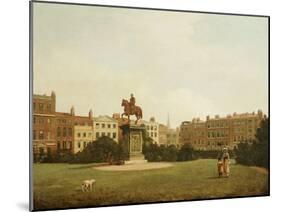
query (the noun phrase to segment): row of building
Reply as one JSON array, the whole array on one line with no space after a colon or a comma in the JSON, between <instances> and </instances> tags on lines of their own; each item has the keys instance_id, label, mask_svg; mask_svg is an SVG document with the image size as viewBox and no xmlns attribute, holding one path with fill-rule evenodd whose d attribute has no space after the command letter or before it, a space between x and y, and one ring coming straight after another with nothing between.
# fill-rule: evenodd
<instances>
[{"instance_id":1,"label":"row of building","mask_svg":"<svg viewBox=\"0 0 281 212\"><path fill-rule=\"evenodd\" d=\"M56 111L56 96L54 92L49 96L44 95L33 95L33 149L35 156L48 153L53 154L59 152L68 152L75 154L81 151L86 147L88 143L92 142L102 136L107 136L118 142L122 139L122 133L119 127L123 122L118 112L111 116L102 116L94 117L91 109L87 116L77 116L73 106L68 113ZM191 121L183 121L178 129L170 129L168 118L167 126L156 122L155 118L152 117L149 121L141 120L139 123L145 125L148 135L153 141L159 145L173 145L180 147L187 143L191 144L194 149L203 150L216 150L221 148L221 146L226 146L233 149L238 143L255 139L255 133L261 122L266 117L260 109L258 112L239 114L234 113L225 117L216 116L212 118L207 116L205 121L195 118Z\"/></svg>"},{"instance_id":2,"label":"row of building","mask_svg":"<svg viewBox=\"0 0 281 212\"><path fill-rule=\"evenodd\" d=\"M180 146L186 143L188 143L192 145L194 149L201 150L216 150L221 149L222 146L226 146L231 150L241 142L250 142L255 139L255 135L257 130L260 126L261 121L267 117L260 109L258 112L246 113L240 114L234 113L225 117L221 117L218 115L212 118L209 116L207 116L205 121L195 118L191 121L183 121L180 127L179 138L179 142Z\"/></svg>"},{"instance_id":3,"label":"row of building","mask_svg":"<svg viewBox=\"0 0 281 212\"><path fill-rule=\"evenodd\" d=\"M88 116L76 116L74 107L71 108L69 113L56 111L56 96L54 92L49 96L45 95L33 95L33 150L35 157L44 154L53 154L59 152L68 152L75 154L81 151L86 147L88 143L92 142L102 136L107 136L118 142L122 139L122 133L119 127L123 122L118 113L113 114L113 116L102 116L94 117L92 109L89 111ZM177 144L178 138L176 131L164 125L157 123L153 117L148 121L144 121L142 120L140 124L144 124L150 137L152 138L155 143L164 145Z\"/></svg>"}]
</instances>

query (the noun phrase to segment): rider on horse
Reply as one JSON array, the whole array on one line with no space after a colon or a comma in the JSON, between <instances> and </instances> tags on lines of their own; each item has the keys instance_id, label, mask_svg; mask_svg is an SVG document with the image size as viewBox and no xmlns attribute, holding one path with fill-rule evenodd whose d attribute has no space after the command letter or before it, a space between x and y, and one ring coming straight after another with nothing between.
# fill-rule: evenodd
<instances>
[{"instance_id":1,"label":"rider on horse","mask_svg":"<svg viewBox=\"0 0 281 212\"><path fill-rule=\"evenodd\" d=\"M135 112L135 103L136 101L134 96L132 95L134 94L131 94L130 101L130 114L134 114Z\"/></svg>"}]
</instances>

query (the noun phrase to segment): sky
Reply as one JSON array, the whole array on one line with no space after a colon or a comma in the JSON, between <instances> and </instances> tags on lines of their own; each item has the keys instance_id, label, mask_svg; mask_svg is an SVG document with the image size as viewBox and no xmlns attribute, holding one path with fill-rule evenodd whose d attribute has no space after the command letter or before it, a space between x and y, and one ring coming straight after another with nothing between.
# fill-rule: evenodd
<instances>
[{"instance_id":1,"label":"sky","mask_svg":"<svg viewBox=\"0 0 281 212\"><path fill-rule=\"evenodd\" d=\"M182 121L188 121L195 117L199 117L204 120L207 115L213 116L217 114L224 116L235 112L240 113L256 111L260 109L268 115L268 42L267 19L262 17L237 16L181 12L130 9L41 3L34 3L33 16L33 93L50 95L53 90L56 94L56 110L62 112L68 112L73 104L76 115L88 115L89 108L93 110L94 116L122 113L121 100L130 98L132 92L136 99L136 104L142 108L145 121L154 116L156 121L166 124L169 113L171 127L178 127Z\"/></svg>"}]
</instances>

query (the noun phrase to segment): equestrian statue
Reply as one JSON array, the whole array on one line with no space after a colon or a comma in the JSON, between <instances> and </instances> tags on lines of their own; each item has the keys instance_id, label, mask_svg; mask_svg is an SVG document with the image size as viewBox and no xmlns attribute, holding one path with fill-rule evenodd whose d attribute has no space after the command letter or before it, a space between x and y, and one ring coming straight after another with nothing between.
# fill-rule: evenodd
<instances>
[{"instance_id":1,"label":"equestrian statue","mask_svg":"<svg viewBox=\"0 0 281 212\"><path fill-rule=\"evenodd\" d=\"M126 115L128 118L128 122L130 122L130 115L135 115L136 117L135 125L136 123L137 125L138 120L142 118L142 109L138 106L135 105L136 100L135 99L134 95L132 94L131 93L130 101L129 101L125 99L122 100L122 104L120 105L124 107L124 112L121 116L122 120L124 115Z\"/></svg>"}]
</instances>

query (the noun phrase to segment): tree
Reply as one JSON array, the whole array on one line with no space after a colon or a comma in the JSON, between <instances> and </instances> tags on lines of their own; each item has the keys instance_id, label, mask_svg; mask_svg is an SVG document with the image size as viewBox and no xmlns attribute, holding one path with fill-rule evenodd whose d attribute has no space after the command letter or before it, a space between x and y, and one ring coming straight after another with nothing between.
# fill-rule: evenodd
<instances>
[{"instance_id":1,"label":"tree","mask_svg":"<svg viewBox=\"0 0 281 212\"><path fill-rule=\"evenodd\" d=\"M192 160L196 159L195 151L194 151L192 146L191 145L187 143L188 144L184 144L179 151L178 156L178 160L181 161L185 161Z\"/></svg>"},{"instance_id":2,"label":"tree","mask_svg":"<svg viewBox=\"0 0 281 212\"><path fill-rule=\"evenodd\" d=\"M256 136L257 142L254 144L253 145L254 152L256 153L256 161L255 161L257 166L260 166L268 168L269 162L269 154L268 156L269 148L269 122L268 118L261 122L261 127L257 129Z\"/></svg>"},{"instance_id":3,"label":"tree","mask_svg":"<svg viewBox=\"0 0 281 212\"><path fill-rule=\"evenodd\" d=\"M160 146L160 156L162 161L170 161L172 162L177 161L178 155L178 151L175 145L171 145L166 147L164 146Z\"/></svg>"},{"instance_id":4,"label":"tree","mask_svg":"<svg viewBox=\"0 0 281 212\"><path fill-rule=\"evenodd\" d=\"M246 165L259 166L263 167L268 168L269 160L268 152L269 150L269 122L268 118L261 122L260 128L257 129L256 135L256 139L242 143L239 143L237 149L236 147L234 151L236 156L236 162L242 164Z\"/></svg>"},{"instance_id":5,"label":"tree","mask_svg":"<svg viewBox=\"0 0 281 212\"><path fill-rule=\"evenodd\" d=\"M99 162L103 162L114 163L112 162L117 161L120 159L121 151L121 147L112 139L106 136L105 136L98 138L96 141L89 143L83 151L78 153L75 157L74 162L83 163Z\"/></svg>"}]
</instances>

